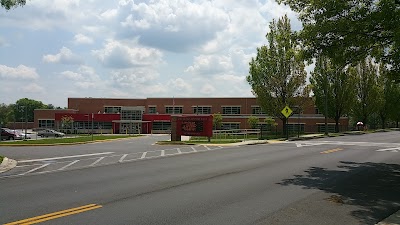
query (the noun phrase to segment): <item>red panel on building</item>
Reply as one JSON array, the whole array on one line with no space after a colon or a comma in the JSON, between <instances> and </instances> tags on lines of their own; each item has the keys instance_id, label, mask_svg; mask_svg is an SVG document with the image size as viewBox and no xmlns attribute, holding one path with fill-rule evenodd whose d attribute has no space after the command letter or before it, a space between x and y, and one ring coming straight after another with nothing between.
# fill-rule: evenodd
<instances>
[{"instance_id":1,"label":"red panel on building","mask_svg":"<svg viewBox=\"0 0 400 225\"><path fill-rule=\"evenodd\" d=\"M177 135L182 136L180 135L191 136L201 136L212 137L213 133L212 131L213 129L213 117L214 116L211 115L207 116L187 116L177 117Z\"/></svg>"}]
</instances>

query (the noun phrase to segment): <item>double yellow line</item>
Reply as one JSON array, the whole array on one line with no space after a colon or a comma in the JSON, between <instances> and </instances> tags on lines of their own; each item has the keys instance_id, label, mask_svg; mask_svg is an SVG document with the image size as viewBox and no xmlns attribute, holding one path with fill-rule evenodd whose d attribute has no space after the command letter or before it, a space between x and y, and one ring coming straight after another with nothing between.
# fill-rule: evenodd
<instances>
[{"instance_id":1,"label":"double yellow line","mask_svg":"<svg viewBox=\"0 0 400 225\"><path fill-rule=\"evenodd\" d=\"M43 215L26 219L9 223L3 225L27 225L34 224L54 219L71 215L76 214L95 209L103 207L101 205L93 204L83 206L69 209L56 212Z\"/></svg>"},{"instance_id":2,"label":"double yellow line","mask_svg":"<svg viewBox=\"0 0 400 225\"><path fill-rule=\"evenodd\" d=\"M341 151L344 149L340 148L337 148L329 150L321 152L319 153L323 154L327 154L335 152Z\"/></svg>"}]
</instances>

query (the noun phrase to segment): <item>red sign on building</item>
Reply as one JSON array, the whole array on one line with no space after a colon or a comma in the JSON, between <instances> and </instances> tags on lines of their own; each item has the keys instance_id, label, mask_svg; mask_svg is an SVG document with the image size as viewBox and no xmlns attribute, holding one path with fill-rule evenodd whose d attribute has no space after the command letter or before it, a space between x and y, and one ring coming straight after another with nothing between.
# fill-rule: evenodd
<instances>
[{"instance_id":1,"label":"red sign on building","mask_svg":"<svg viewBox=\"0 0 400 225\"><path fill-rule=\"evenodd\" d=\"M212 115L208 115L210 116L187 116L177 117L177 122L176 126L177 130L177 135L182 136L180 135L189 136L201 136L212 137L213 131L212 133L213 125L213 119Z\"/></svg>"}]
</instances>

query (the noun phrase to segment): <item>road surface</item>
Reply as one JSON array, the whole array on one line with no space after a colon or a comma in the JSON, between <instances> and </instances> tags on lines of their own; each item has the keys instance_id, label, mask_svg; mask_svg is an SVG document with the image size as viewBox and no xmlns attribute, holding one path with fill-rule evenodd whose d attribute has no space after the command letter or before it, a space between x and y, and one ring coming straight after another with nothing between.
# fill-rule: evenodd
<instances>
[{"instance_id":1,"label":"road surface","mask_svg":"<svg viewBox=\"0 0 400 225\"><path fill-rule=\"evenodd\" d=\"M400 184L400 132L389 132L355 136L351 136L238 147L217 147L200 151L201 146L196 146L198 151L127 161L116 161L112 163L80 167L74 167L40 173L34 171L16 176L1 176L0 181L0 223L5 224L16 221L29 219L16 224L30 224L38 222L45 224L236 224L297 224L349 224L374 224L400 209L400 197L398 193ZM108 149L99 143L101 151L113 151L113 144L107 143ZM138 149L139 153L150 149ZM47 162L35 162L40 166ZM74 158L70 163L81 158Z\"/></svg>"}]
</instances>

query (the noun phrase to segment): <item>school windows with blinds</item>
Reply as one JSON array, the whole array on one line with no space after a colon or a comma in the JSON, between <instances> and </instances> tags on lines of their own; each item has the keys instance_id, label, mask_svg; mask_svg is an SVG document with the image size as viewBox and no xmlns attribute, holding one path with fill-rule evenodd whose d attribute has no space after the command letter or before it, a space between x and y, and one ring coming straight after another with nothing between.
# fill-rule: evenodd
<instances>
[{"instance_id":1,"label":"school windows with blinds","mask_svg":"<svg viewBox=\"0 0 400 225\"><path fill-rule=\"evenodd\" d=\"M167 121L154 121L152 126L152 130L157 131L166 131L171 130L171 122Z\"/></svg>"},{"instance_id":2,"label":"school windows with blinds","mask_svg":"<svg viewBox=\"0 0 400 225\"><path fill-rule=\"evenodd\" d=\"M148 113L151 114L156 114L157 112L157 108L154 106L149 106L148 109Z\"/></svg>"},{"instance_id":3,"label":"school windows with blinds","mask_svg":"<svg viewBox=\"0 0 400 225\"><path fill-rule=\"evenodd\" d=\"M165 109L165 113L168 114L182 114L183 112L183 107L181 106L166 106Z\"/></svg>"},{"instance_id":4,"label":"school windows with blinds","mask_svg":"<svg viewBox=\"0 0 400 225\"><path fill-rule=\"evenodd\" d=\"M266 114L261 110L263 109L259 106L252 106L252 113L253 115Z\"/></svg>"},{"instance_id":5,"label":"school windows with blinds","mask_svg":"<svg viewBox=\"0 0 400 225\"><path fill-rule=\"evenodd\" d=\"M303 133L305 128L304 129L304 124L287 124L287 128L289 132L299 132Z\"/></svg>"},{"instance_id":6,"label":"school windows with blinds","mask_svg":"<svg viewBox=\"0 0 400 225\"><path fill-rule=\"evenodd\" d=\"M44 119L40 119L38 120L39 124L38 123L39 128L54 128L55 124L54 120Z\"/></svg>"},{"instance_id":7,"label":"school windows with blinds","mask_svg":"<svg viewBox=\"0 0 400 225\"><path fill-rule=\"evenodd\" d=\"M193 113L196 114L211 114L211 107L207 106L193 106Z\"/></svg>"},{"instance_id":8,"label":"school windows with blinds","mask_svg":"<svg viewBox=\"0 0 400 225\"><path fill-rule=\"evenodd\" d=\"M239 106L223 106L222 109L222 114L240 114L241 112L241 107Z\"/></svg>"},{"instance_id":9,"label":"school windows with blinds","mask_svg":"<svg viewBox=\"0 0 400 225\"><path fill-rule=\"evenodd\" d=\"M105 106L104 108L104 112L107 113L114 114L121 113L121 111L122 107L118 106Z\"/></svg>"},{"instance_id":10,"label":"school windows with blinds","mask_svg":"<svg viewBox=\"0 0 400 225\"><path fill-rule=\"evenodd\" d=\"M226 130L240 129L240 123L222 123L221 129Z\"/></svg>"}]
</instances>

